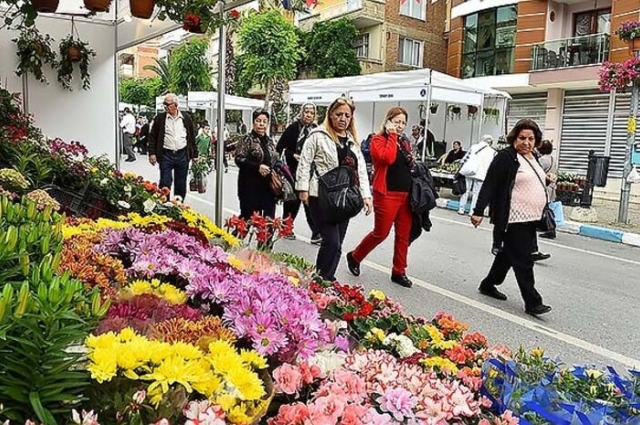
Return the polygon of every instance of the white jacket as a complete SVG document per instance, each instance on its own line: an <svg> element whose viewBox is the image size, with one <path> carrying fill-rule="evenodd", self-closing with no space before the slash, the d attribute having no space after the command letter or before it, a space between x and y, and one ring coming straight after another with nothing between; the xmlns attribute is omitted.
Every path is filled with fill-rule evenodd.
<svg viewBox="0 0 640 425"><path fill-rule="evenodd" d="M487 172L492 161L497 153L491 146L484 142L482 141L472 145L462 160L460 169L462 169L467 161L473 161L477 162L477 168L474 163L475 174L470 177L473 179L484 181Z"/></svg>
<svg viewBox="0 0 640 425"><path fill-rule="evenodd" d="M296 191L308 191L310 196L318 196L318 177L339 166L338 152L336 144L322 125L312 131L306 140L301 153L296 176ZM350 133L348 136L350 149L355 155L357 159L359 181L361 194L363 198L371 198L371 191L366 168L366 163L358 144L357 145Z"/></svg>

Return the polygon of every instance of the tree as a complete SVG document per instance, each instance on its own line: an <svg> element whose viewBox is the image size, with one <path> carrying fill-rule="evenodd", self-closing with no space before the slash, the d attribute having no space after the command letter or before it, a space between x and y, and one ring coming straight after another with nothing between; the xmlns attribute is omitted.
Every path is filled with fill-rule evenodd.
<svg viewBox="0 0 640 425"><path fill-rule="evenodd" d="M134 105L139 110L141 105L152 107L155 105L155 98L162 93L161 80L158 76L153 78L136 79L125 78L121 79L119 89L120 101Z"/></svg>
<svg viewBox="0 0 640 425"><path fill-rule="evenodd" d="M239 48L243 52L241 62L238 70L240 77L245 83L238 84L238 89L243 88L248 84L257 83L265 87L266 94L265 99L265 106L268 106L271 87L276 79L288 81L296 76L296 65L301 56L301 49L295 27L284 18L278 10L269 10L262 13L253 13L242 20L238 36Z"/></svg>
<svg viewBox="0 0 640 425"><path fill-rule="evenodd" d="M172 54L169 63L170 85L171 91L179 95L185 95L190 91L208 91L212 89L211 77L212 69L207 57L207 52L209 44L209 40L205 38L192 38L186 43L178 47Z"/></svg>
<svg viewBox="0 0 640 425"><path fill-rule="evenodd" d="M311 68L319 78L328 78L359 75L361 71L354 44L359 33L354 24L346 18L335 20L330 20L315 23L311 31L304 37L306 54L304 63Z"/></svg>
<svg viewBox="0 0 640 425"><path fill-rule="evenodd" d="M155 73L159 78L161 82L162 88L167 91L171 90L172 81L172 77L170 67L167 59L165 58L160 59L154 58L155 65L147 65L142 68L145 70L149 70Z"/></svg>

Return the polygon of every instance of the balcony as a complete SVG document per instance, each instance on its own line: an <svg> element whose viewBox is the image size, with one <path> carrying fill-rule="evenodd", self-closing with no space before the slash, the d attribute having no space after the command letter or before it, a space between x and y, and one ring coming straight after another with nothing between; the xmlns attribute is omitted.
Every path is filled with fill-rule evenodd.
<svg viewBox="0 0 640 425"><path fill-rule="evenodd" d="M609 56L610 46L610 35L605 33L548 41L542 44L534 45L532 51L532 61L531 70L536 71L566 68L599 64L607 60Z"/></svg>
<svg viewBox="0 0 640 425"><path fill-rule="evenodd" d="M120 75L123 77L130 77L128 78L134 77L134 72L133 65L129 64L121 64L120 67Z"/></svg>
<svg viewBox="0 0 640 425"><path fill-rule="evenodd" d="M326 7L319 7L310 14L299 16L299 26L304 31L310 31L314 23L334 19L345 17L352 21L357 28L364 28L382 23L385 16L385 3L381 0L342 0L343 3Z"/></svg>

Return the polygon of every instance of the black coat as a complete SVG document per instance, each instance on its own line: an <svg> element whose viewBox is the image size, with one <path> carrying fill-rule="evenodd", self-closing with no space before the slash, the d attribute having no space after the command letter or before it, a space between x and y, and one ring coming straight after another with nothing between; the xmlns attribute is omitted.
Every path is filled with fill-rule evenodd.
<svg viewBox="0 0 640 425"><path fill-rule="evenodd" d="M280 154L284 151L287 164L292 174L295 175L297 169L298 163L293 154L300 154L305 140L300 140L301 133L304 127L301 121L297 119L297 121L289 125L285 130L281 136L276 147L278 154ZM310 127L312 129L316 127L313 123Z"/></svg>
<svg viewBox="0 0 640 425"><path fill-rule="evenodd" d="M489 214L491 223L493 223L497 230L505 231L509 220L512 192L518 170L520 165L518 161L516 150L510 146L501 150L494 158L488 170L480 192L478 198L473 214L477 216L483 216L485 208L489 205Z"/></svg>
<svg viewBox="0 0 640 425"><path fill-rule="evenodd" d="M410 202L413 215L412 226L410 236L410 243L419 237L423 230L429 232L432 226L430 218L430 211L436 207L436 200L438 196L434 183L433 178L427 166L422 161L417 161L416 166L412 171L412 181L410 195Z"/></svg>
<svg viewBox="0 0 640 425"><path fill-rule="evenodd" d="M154 118L152 126L148 136L147 145L148 154L156 156L158 162L162 161L165 132L165 128L167 113L165 112L159 114ZM191 160L198 157L195 128L192 120L189 114L182 111L183 121L186 131L187 151L188 159Z"/></svg>

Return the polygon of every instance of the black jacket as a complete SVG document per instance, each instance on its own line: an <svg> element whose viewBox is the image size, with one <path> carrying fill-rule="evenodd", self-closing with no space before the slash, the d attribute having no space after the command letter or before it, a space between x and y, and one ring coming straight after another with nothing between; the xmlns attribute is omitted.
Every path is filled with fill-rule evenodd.
<svg viewBox="0 0 640 425"><path fill-rule="evenodd" d="M412 180L410 196L410 202L413 215L412 226L410 236L410 243L418 238L423 230L429 232L432 226L430 218L430 210L436 207L436 200L438 196L434 183L433 178L427 166L422 161L417 161L414 169L412 172Z"/></svg>
<svg viewBox="0 0 640 425"><path fill-rule="evenodd" d="M154 119L147 141L148 147L147 145L148 154L156 156L159 163L162 159L165 134L165 128L167 113L165 112L158 114ZM182 112L184 126L186 130L187 150L188 159L190 160L198 157L198 154L196 142L196 134L193 122L189 114Z"/></svg>
<svg viewBox="0 0 640 425"><path fill-rule="evenodd" d="M276 147L278 154L280 154L284 151L287 164L291 172L295 175L297 169L298 163L293 154L300 154L305 140L300 140L301 133L304 127L301 121L297 119L297 121L289 125L285 130L281 136ZM316 127L313 123L310 126L311 130Z"/></svg>
<svg viewBox="0 0 640 425"><path fill-rule="evenodd" d="M482 216L486 207L489 206L489 214L491 222L497 229L505 232L509 219L512 191L520 164L519 164L516 150L510 146L501 150L494 158L488 170L480 192L478 198L473 214L477 216Z"/></svg>

